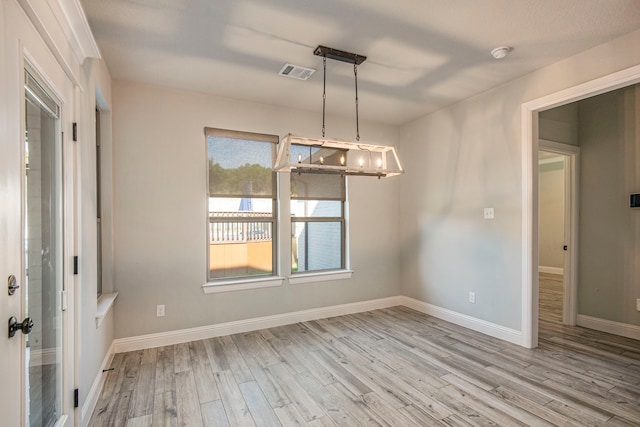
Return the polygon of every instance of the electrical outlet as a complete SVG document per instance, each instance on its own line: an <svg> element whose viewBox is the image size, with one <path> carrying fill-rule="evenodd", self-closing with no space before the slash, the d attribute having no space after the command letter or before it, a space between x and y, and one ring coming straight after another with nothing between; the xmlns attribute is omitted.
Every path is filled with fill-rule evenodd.
<svg viewBox="0 0 640 427"><path fill-rule="evenodd" d="M468 299L470 303L475 303L476 301L476 297L475 292L469 292L469 296Z"/></svg>
<svg viewBox="0 0 640 427"><path fill-rule="evenodd" d="M161 317L165 316L165 305L157 305L157 309L156 314L157 317Z"/></svg>
<svg viewBox="0 0 640 427"><path fill-rule="evenodd" d="M493 219L494 217L494 208L484 208L484 219Z"/></svg>

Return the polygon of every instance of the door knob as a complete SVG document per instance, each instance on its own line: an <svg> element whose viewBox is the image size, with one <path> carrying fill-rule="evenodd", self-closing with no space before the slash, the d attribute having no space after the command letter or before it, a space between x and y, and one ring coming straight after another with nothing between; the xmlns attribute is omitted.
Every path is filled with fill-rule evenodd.
<svg viewBox="0 0 640 427"><path fill-rule="evenodd" d="M10 275L8 278L8 295L10 296L15 294L16 290L20 287L17 283L17 279L14 275Z"/></svg>
<svg viewBox="0 0 640 427"><path fill-rule="evenodd" d="M25 318L22 323L18 323L17 319L13 315L8 322L8 334L9 338L14 337L16 333L19 329L24 335L28 334L32 331L34 324L33 320L29 317Z"/></svg>

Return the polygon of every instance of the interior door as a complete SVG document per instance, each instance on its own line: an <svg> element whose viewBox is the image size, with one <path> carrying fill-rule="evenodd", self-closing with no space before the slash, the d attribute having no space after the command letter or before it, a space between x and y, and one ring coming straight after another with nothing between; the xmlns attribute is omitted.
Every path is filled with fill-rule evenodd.
<svg viewBox="0 0 640 427"><path fill-rule="evenodd" d="M73 84L18 4L11 1L3 1L0 6L2 52L0 62L3 78L0 84L2 123L0 139L0 277L4 285L0 291L0 312L5 326L0 338L0 426L73 426L74 352L73 306L65 301L73 301L72 295L65 296L73 292L72 255L75 251L73 233L74 152L71 140L73 105Z"/></svg>
<svg viewBox="0 0 640 427"><path fill-rule="evenodd" d="M24 379L26 396L25 414L27 426L52 426L58 424L63 416L62 398L63 394L63 311L64 307L63 264L64 253L63 236L63 160L60 104L43 84L39 83L34 73L27 68L25 72L25 133L23 195L23 238L24 246L22 280L23 292L26 296L24 318L19 329L24 335L25 348L24 353L26 370Z"/></svg>

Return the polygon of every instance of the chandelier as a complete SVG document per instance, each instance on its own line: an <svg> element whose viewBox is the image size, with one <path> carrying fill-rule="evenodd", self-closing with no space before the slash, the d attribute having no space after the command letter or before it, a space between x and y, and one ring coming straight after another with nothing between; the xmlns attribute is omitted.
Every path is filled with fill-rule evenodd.
<svg viewBox="0 0 640 427"><path fill-rule="evenodd" d="M366 60L364 56L319 45L314 51L314 55L323 57L323 101L322 124L322 138L317 138L295 135L290 133L284 136L280 142L278 152L273 170L279 172L318 173L362 176L389 177L404 173L402 166L395 147L360 142L359 123L357 66ZM351 141L325 138L326 94L326 69L327 59L335 60L353 64L355 87L356 141Z"/></svg>

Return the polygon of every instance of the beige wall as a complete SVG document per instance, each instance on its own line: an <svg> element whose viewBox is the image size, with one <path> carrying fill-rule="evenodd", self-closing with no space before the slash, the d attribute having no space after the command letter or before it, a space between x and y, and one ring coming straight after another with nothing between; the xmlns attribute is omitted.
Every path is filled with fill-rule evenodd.
<svg viewBox="0 0 640 427"><path fill-rule="evenodd" d="M401 151L408 154L405 158L407 174L401 177L401 201L400 210L402 261L402 293L434 305L520 331L522 319L522 168L521 105L526 102L629 67L640 63L640 31L636 31L491 90L426 116L401 127ZM483 207L495 207L495 220L483 220ZM476 304L468 303L468 291L476 291Z"/></svg>
<svg viewBox="0 0 640 427"><path fill-rule="evenodd" d="M562 155L549 162L540 163L539 173L539 265L543 267L564 268L564 252L563 247L564 243L564 199L565 195L564 188L564 159Z"/></svg>
<svg viewBox="0 0 640 427"><path fill-rule="evenodd" d="M578 102L579 118L579 135L581 151L579 244L579 262L578 313L598 318L640 326L640 315L635 306L635 299L640 296L640 211L629 208L629 194L640 190L640 90L638 85Z"/></svg>
<svg viewBox="0 0 640 427"><path fill-rule="evenodd" d="M226 99L142 84L116 81L113 87L114 111L113 122L114 144L114 287L120 293L115 310L115 334L117 338L167 331L398 295L400 282L398 236L399 183L397 179L348 178L349 195L352 279L296 285L285 284L279 287L203 295L201 286L206 280L206 160L204 126L273 134L281 136L289 132L319 137L321 129L321 115ZM363 141L388 144L397 144L397 128L363 122L359 125ZM355 133L355 120L327 117L327 136L352 139ZM166 305L166 317L156 317L156 304Z"/></svg>

